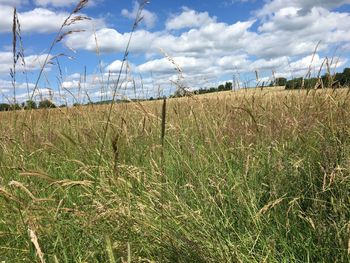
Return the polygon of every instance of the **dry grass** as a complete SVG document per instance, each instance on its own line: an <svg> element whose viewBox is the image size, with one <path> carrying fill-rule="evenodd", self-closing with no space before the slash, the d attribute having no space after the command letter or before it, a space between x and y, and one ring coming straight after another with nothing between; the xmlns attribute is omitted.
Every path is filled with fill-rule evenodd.
<svg viewBox="0 0 350 263"><path fill-rule="evenodd" d="M2 210L0 217L0 260L38 260L39 247L47 262L98 262L115 261L146 262L275 262L287 261L304 262L345 262L348 256L349 190L349 139L350 128L349 103L346 90L290 91L261 89L245 91L229 92L167 100L165 109L163 101L116 104L111 111L110 128L106 135L106 150L102 156L99 151L110 106L84 106L67 109L38 110L26 112L1 113L0 142L0 203ZM34 229L38 245L33 249L26 229Z"/></svg>
<svg viewBox="0 0 350 263"><path fill-rule="evenodd" d="M165 100L114 104L121 81L121 75L129 53L130 35L119 74L113 89L113 102L109 105L92 105L67 108L5 112L0 113L0 261L9 262L276 262L345 262L349 259L350 177L350 139L349 89L285 91L282 87L250 89ZM51 56L54 46L66 36L76 32L69 26L87 18L78 14L89 1L81 0L61 26L51 45L37 79L32 98L47 64L58 56ZM14 11L13 43L14 58L24 58L19 21ZM188 93L182 85L183 71L170 56L164 52L166 57L176 68L178 80L175 84L184 95ZM142 19L142 9L149 1L142 1L132 28L133 33ZM13 84L15 84L17 60L13 62ZM257 83L260 74L256 71Z"/></svg>

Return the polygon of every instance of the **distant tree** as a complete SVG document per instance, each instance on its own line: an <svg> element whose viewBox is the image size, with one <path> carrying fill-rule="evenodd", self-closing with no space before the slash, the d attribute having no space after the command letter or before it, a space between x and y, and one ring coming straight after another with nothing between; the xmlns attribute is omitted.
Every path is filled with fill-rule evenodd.
<svg viewBox="0 0 350 263"><path fill-rule="evenodd" d="M208 91L208 93L216 92L219 90L217 88L213 87L211 87Z"/></svg>
<svg viewBox="0 0 350 263"><path fill-rule="evenodd" d="M21 106L17 103L13 104L11 104L11 110L20 110L21 108Z"/></svg>
<svg viewBox="0 0 350 263"><path fill-rule="evenodd" d="M44 100L43 100L39 102L39 106L37 106L41 109L46 108L56 108L56 105L51 101L47 99L46 99Z"/></svg>
<svg viewBox="0 0 350 263"><path fill-rule="evenodd" d="M24 107L26 109L37 109L37 105L35 101L31 100L27 100Z"/></svg>
<svg viewBox="0 0 350 263"><path fill-rule="evenodd" d="M310 78L308 79L298 78L286 81L286 89L298 89L303 88L308 89L324 87L327 88L346 87L350 87L350 68L345 68L342 73L337 73L333 75L329 73L325 73L321 78ZM320 79L321 79L322 82L320 82Z"/></svg>
<svg viewBox="0 0 350 263"><path fill-rule="evenodd" d="M275 82L276 86L286 86L287 82L287 79L282 77L278 77L280 78L276 78Z"/></svg>
<svg viewBox="0 0 350 263"><path fill-rule="evenodd" d="M10 111L12 109L10 104L4 103L0 103L0 111Z"/></svg>
<svg viewBox="0 0 350 263"><path fill-rule="evenodd" d="M344 85L345 83L345 81L343 73L336 73L334 77L334 80L338 82L339 82L340 85Z"/></svg>
<svg viewBox="0 0 350 263"><path fill-rule="evenodd" d="M217 90L220 91L224 91L225 90L225 86L222 84L220 85L219 85Z"/></svg>
<svg viewBox="0 0 350 263"><path fill-rule="evenodd" d="M332 82L332 77L330 73L327 73L321 77L324 87L326 87L326 88L331 86Z"/></svg>
<svg viewBox="0 0 350 263"><path fill-rule="evenodd" d="M345 68L343 72L343 77L345 81L344 85L345 84L346 85L350 85L350 68Z"/></svg>
<svg viewBox="0 0 350 263"><path fill-rule="evenodd" d="M310 79L305 79L304 82L304 88L309 89L313 89L317 87L317 84L319 80L316 78L308 78Z"/></svg>
<svg viewBox="0 0 350 263"><path fill-rule="evenodd" d="M350 86L350 68L345 68L343 71L343 73L336 73L334 79L334 80L339 82L341 86Z"/></svg>
<svg viewBox="0 0 350 263"><path fill-rule="evenodd" d="M225 85L224 90L225 90L227 91L232 90L232 82L226 82Z"/></svg>
<svg viewBox="0 0 350 263"><path fill-rule="evenodd" d="M286 89L300 89L302 87L303 79L304 78L297 78L287 81L286 85Z"/></svg>

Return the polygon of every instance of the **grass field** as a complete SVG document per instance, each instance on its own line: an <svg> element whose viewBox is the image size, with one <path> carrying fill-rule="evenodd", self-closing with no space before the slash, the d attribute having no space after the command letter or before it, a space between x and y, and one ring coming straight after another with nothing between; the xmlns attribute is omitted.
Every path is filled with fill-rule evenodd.
<svg viewBox="0 0 350 263"><path fill-rule="evenodd" d="M104 151L100 154L108 106L87 106L47 110L19 111L0 114L0 262L246 262L349 262L350 244L350 106L348 90L286 91L280 89L227 92L167 100L165 116L162 112L162 101L114 105Z"/></svg>

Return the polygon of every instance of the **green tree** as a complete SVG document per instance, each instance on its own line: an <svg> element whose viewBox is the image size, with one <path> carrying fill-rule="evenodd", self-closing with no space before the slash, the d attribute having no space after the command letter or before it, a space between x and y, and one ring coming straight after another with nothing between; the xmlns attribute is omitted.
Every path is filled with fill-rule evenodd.
<svg viewBox="0 0 350 263"><path fill-rule="evenodd" d="M224 90L225 90L227 91L232 90L232 82L226 82L225 85Z"/></svg>
<svg viewBox="0 0 350 263"><path fill-rule="evenodd" d="M11 107L12 106L6 103L0 103L0 111L8 111L12 109Z"/></svg>
<svg viewBox="0 0 350 263"><path fill-rule="evenodd" d="M346 68L343 70L342 77L341 85L350 86L350 68Z"/></svg>
<svg viewBox="0 0 350 263"><path fill-rule="evenodd" d="M51 101L47 99L43 100L39 102L39 107L40 109L47 108L56 108L56 105Z"/></svg>
<svg viewBox="0 0 350 263"><path fill-rule="evenodd" d="M287 81L286 85L286 89L300 89L302 87L303 79L304 78L297 78Z"/></svg>
<svg viewBox="0 0 350 263"><path fill-rule="evenodd" d="M15 104L11 104L11 110L20 110L21 108L20 104L16 103Z"/></svg>
<svg viewBox="0 0 350 263"><path fill-rule="evenodd" d="M278 77L280 78L276 78L275 82L276 86L286 86L287 82L287 79L282 77Z"/></svg>
<svg viewBox="0 0 350 263"><path fill-rule="evenodd" d="M304 88L309 89L314 89L316 86L318 82L318 79L316 78L312 78L308 79L305 79L304 82Z"/></svg>
<svg viewBox="0 0 350 263"><path fill-rule="evenodd" d="M225 86L222 84L218 86L218 91L224 91L225 90Z"/></svg>
<svg viewBox="0 0 350 263"><path fill-rule="evenodd" d="M31 100L27 100L25 104L25 109L37 109L37 105L35 101Z"/></svg>

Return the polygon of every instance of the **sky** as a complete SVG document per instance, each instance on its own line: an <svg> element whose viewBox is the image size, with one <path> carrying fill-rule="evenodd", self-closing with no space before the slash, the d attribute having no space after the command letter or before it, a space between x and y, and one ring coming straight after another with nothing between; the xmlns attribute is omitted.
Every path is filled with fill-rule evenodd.
<svg viewBox="0 0 350 263"><path fill-rule="evenodd" d="M59 104L110 99L114 90L121 96L132 98L147 98L168 95L174 92L179 85L191 90L216 86L227 81L233 81L236 88L256 86L256 72L258 73L259 83L268 83L275 77L284 77L288 78L303 77L311 70L311 75L316 77L323 63L325 70L327 63L333 73L349 66L350 50L350 0L167 0L150 0L144 7L141 20L138 24L132 36L129 50L118 87L116 84L127 44L130 37L140 1L128 0L92 0L72 18L79 16L88 18L63 27L64 38L56 43L50 53L50 48L62 24L78 4L78 0L0 0L0 90L2 102L24 101L33 96L34 100L51 99ZM16 65L15 84L9 70L13 69L13 38L12 33L14 7L16 7L21 31L21 42L17 41L17 51L23 50L25 67L20 58ZM39 71L47 57L49 61L38 81ZM79 31L70 34L69 31Z"/></svg>

